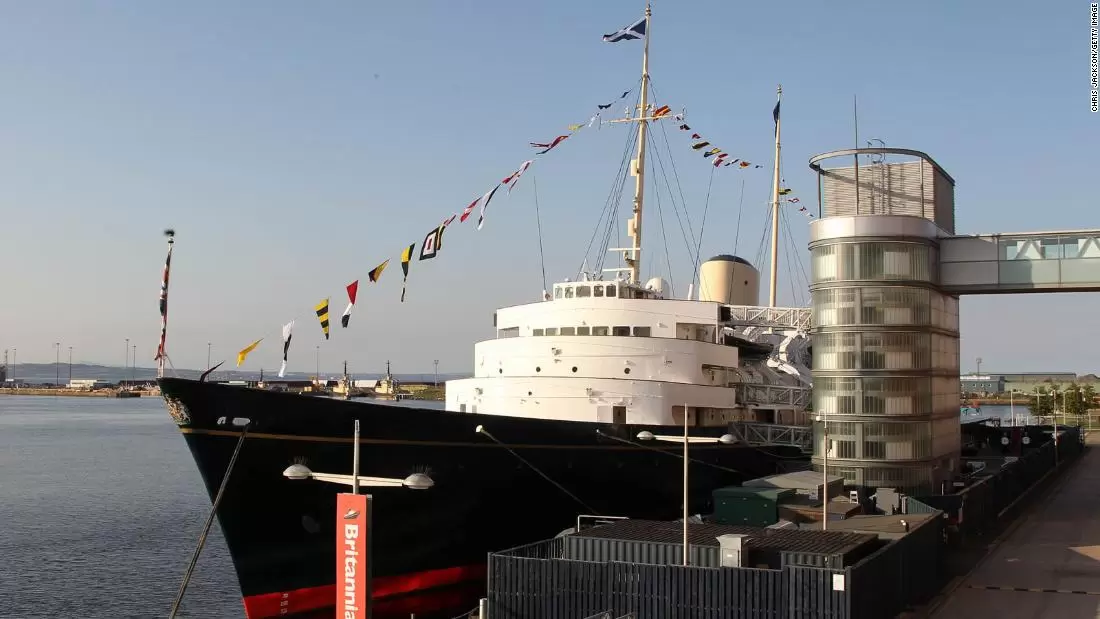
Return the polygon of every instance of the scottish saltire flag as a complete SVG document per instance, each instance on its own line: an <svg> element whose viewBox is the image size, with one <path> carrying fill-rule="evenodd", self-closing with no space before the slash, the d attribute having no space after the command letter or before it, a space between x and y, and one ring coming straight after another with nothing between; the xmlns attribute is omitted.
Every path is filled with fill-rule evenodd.
<svg viewBox="0 0 1100 619"><path fill-rule="evenodd" d="M633 24L614 33L603 35L603 41L608 42L616 42L628 40L635 40L644 38L646 31L646 18L643 17Z"/></svg>

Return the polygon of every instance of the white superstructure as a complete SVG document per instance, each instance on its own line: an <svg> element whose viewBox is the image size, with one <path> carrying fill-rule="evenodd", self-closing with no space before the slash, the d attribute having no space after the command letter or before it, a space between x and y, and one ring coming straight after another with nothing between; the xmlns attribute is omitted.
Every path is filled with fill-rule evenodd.
<svg viewBox="0 0 1100 619"><path fill-rule="evenodd" d="M584 281L556 283L548 300L500 309L495 313L496 338L474 345L474 377L446 382L447 410L539 418L612 423L683 425L685 404L690 425L724 425L735 420L799 424L809 398L808 338L809 309L736 306L718 302L666 298L655 290L617 281ZM730 256L719 256L703 264L703 272L718 271L724 263L737 265L736 274L754 285L759 279L751 265Z"/></svg>
<svg viewBox="0 0 1100 619"><path fill-rule="evenodd" d="M773 225L769 307L759 307L759 273L750 263L734 256L720 255L700 265L698 297L689 292L687 299L670 298L660 277L641 285L642 217L645 188L647 123L670 119L668 105L654 110L648 105L648 58L651 12L647 6L640 95L635 115L606 123L638 123L637 157L628 164L636 183L628 229L629 247L607 249L621 254L625 267L602 270L615 274L610 282L582 273L582 280L560 282L539 302L499 309L494 316L497 338L474 345L474 377L446 382L446 409L463 412L573 421L684 426L719 426L738 421L758 421L776 424L805 425L810 393L809 346L810 309L775 307L777 238L779 197L779 109L776 105L776 163L772 205Z"/></svg>

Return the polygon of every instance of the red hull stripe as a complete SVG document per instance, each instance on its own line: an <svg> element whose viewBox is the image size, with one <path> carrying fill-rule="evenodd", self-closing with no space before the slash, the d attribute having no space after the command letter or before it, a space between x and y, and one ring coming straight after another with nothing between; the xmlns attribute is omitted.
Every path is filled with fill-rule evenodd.
<svg viewBox="0 0 1100 619"><path fill-rule="evenodd" d="M449 603L460 603L460 599L449 601L457 595L444 591L430 594L428 590L484 579L486 575L486 564L439 569L398 576L381 577L373 580L372 601L376 611L402 610L408 607L408 612L427 612L438 608L446 608ZM283 592L252 595L244 598L245 613L248 619L266 619L291 615L335 606L336 586L332 584ZM388 599L413 593L419 594L395 599Z"/></svg>

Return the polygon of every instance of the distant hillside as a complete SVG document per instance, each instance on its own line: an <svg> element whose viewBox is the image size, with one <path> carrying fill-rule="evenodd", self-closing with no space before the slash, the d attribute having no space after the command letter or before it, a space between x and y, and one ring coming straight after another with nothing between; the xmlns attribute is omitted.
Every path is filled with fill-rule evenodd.
<svg viewBox="0 0 1100 619"><path fill-rule="evenodd" d="M156 368L125 368L118 366L73 363L72 368L72 379L94 379L115 382L122 380L154 380L156 376ZM63 361L59 366L52 363L20 363L16 366L8 368L8 378L13 378L30 383L53 383L58 375L61 383L67 383L69 379L69 365ZM220 368L208 378L215 380L258 380L260 372L224 370ZM432 382L435 378L434 374L400 374L394 375L400 382ZM197 378L202 374L200 370L181 369L173 370L169 367L165 372L166 377ZM309 380L313 373L288 372L284 379L295 380ZM382 374L372 373L349 373L353 379L380 379ZM466 377L470 374L448 374L440 373L437 377L440 381ZM336 378L342 375L342 371L334 372L322 372L322 378ZM275 380L277 372L273 371L264 371L264 378Z"/></svg>

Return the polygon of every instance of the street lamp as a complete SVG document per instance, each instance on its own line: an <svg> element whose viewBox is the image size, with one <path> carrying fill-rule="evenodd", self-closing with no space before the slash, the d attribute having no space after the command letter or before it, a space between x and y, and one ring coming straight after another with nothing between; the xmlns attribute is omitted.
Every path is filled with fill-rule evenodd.
<svg viewBox="0 0 1100 619"><path fill-rule="evenodd" d="M655 435L647 430L642 431L637 434L637 439L645 441L654 440L681 441L683 446L683 565L688 567L689 563L689 461L688 447L691 442L717 442L728 445L736 442L736 438L730 434L725 434L718 438L708 437L690 437L688 433L688 419L689 407L685 402L684 412L683 438L670 436Z"/></svg>
<svg viewBox="0 0 1100 619"><path fill-rule="evenodd" d="M70 386L72 383L72 353L73 347L69 345L68 350L69 355L68 362L68 372L69 376L68 378Z"/></svg>
<svg viewBox="0 0 1100 619"><path fill-rule="evenodd" d="M359 422L357 418L354 422L353 449L353 474L349 475L314 472L305 465L299 463L293 464L284 470L283 475L290 480L314 479L320 481L351 486L353 494L358 494L360 485L371 487L405 487L416 490L425 490L434 486L434 481L425 473L415 473L403 478L395 478L375 477L358 475L359 465Z"/></svg>
<svg viewBox="0 0 1100 619"><path fill-rule="evenodd" d="M131 374L131 382L136 384L136 345L132 345L132 352L133 362Z"/></svg>
<svg viewBox="0 0 1100 619"><path fill-rule="evenodd" d="M211 361L211 342L208 342L207 363L207 369L211 368L210 367Z"/></svg>
<svg viewBox="0 0 1100 619"><path fill-rule="evenodd" d="M55 347L55 387L59 385L59 355L60 343L56 341L54 345Z"/></svg>
<svg viewBox="0 0 1100 619"><path fill-rule="evenodd" d="M124 371L122 379L119 381L121 385L125 380L125 370L129 369L130 362L129 358L130 350L129 338L125 338L125 354Z"/></svg>
<svg viewBox="0 0 1100 619"><path fill-rule="evenodd" d="M822 531L827 530L828 514L828 458L830 447L828 436L827 421L827 416L824 414L817 416L817 420L822 423L822 440L823 476L822 501L823 499L822 512Z"/></svg>
<svg viewBox="0 0 1100 619"><path fill-rule="evenodd" d="M358 482L359 486L376 487L406 487L411 489L420 490L428 489L434 486L434 481L428 475L421 473L415 473L405 478L393 478L362 476L358 476ZM285 469L283 473L284 477L293 480L313 479L319 481L354 487L356 480L350 475L314 472L302 464L293 464Z"/></svg>
<svg viewBox="0 0 1100 619"><path fill-rule="evenodd" d="M437 359L433 361L434 367L435 376L434 377L434 386L438 387L438 368L439 360Z"/></svg>

